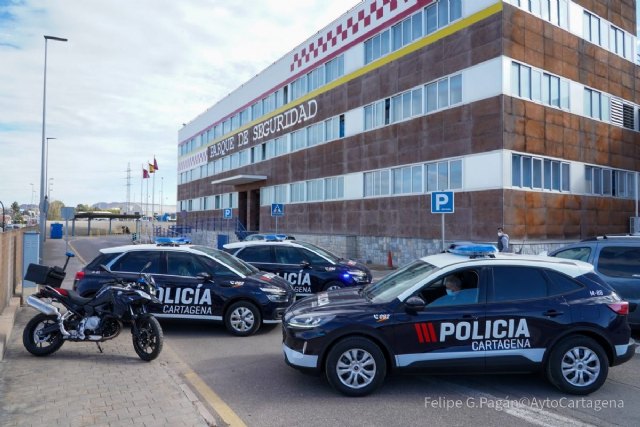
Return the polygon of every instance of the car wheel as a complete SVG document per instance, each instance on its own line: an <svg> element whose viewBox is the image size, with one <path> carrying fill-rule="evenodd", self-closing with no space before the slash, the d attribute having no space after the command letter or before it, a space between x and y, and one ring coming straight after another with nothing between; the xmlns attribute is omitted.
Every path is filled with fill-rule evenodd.
<svg viewBox="0 0 640 427"><path fill-rule="evenodd" d="M369 394L381 385L386 375L386 362L384 354L376 344L367 338L353 337L343 339L335 344L329 352L326 360L325 373L329 382L335 389L348 396L364 396Z"/></svg>
<svg viewBox="0 0 640 427"><path fill-rule="evenodd" d="M248 336L254 334L260 326L261 322L261 315L257 307L249 301L238 301L230 306L227 310L225 316L225 325L229 332L237 336Z"/></svg>
<svg viewBox="0 0 640 427"><path fill-rule="evenodd" d="M344 284L342 282L338 281L330 281L324 286L323 290L325 291L329 291L343 288L344 286Z"/></svg>
<svg viewBox="0 0 640 427"><path fill-rule="evenodd" d="M607 378L609 361L602 347L593 339L582 336L575 336L563 340L552 349L546 368L549 381L559 389L565 392L578 395L587 395L599 389Z"/></svg>

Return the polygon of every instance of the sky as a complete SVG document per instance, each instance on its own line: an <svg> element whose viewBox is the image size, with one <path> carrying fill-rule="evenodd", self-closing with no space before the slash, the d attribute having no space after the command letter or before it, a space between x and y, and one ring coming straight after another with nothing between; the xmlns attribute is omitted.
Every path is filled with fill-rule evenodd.
<svg viewBox="0 0 640 427"><path fill-rule="evenodd" d="M131 202L140 203L142 168L156 159L159 169L142 186L143 197L156 204L175 205L177 188L177 148L179 127L193 119L355 5L358 0L178 0L0 0L0 199L5 205L39 203L41 175L45 35L66 38L68 42L48 40L47 47L45 137L54 138L48 141L48 175L50 199L62 201L66 206L104 202L126 202L128 182Z"/></svg>

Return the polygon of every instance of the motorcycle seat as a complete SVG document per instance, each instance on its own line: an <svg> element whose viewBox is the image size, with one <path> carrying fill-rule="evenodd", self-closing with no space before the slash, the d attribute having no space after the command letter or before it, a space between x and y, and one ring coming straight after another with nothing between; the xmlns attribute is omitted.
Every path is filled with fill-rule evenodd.
<svg viewBox="0 0 640 427"><path fill-rule="evenodd" d="M86 298L81 296L76 292L72 290L68 289L70 290L67 290L68 297L72 302L80 305L84 305L86 304L94 298Z"/></svg>

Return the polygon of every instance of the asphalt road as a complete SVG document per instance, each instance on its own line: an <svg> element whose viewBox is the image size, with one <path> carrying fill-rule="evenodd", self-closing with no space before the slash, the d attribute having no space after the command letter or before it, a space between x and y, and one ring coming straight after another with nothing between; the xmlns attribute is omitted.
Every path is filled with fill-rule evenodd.
<svg viewBox="0 0 640 427"><path fill-rule="evenodd" d="M253 337L239 338L229 335L223 326L209 322L161 320L167 342L178 355L245 424L251 426L286 426L295 425L320 426L334 425L349 426L403 426L410 425L455 426L504 425L585 426L640 425L640 359L636 357L626 364L610 369L608 380L598 392L586 397L564 395L551 386L541 374L504 375L456 375L426 376L391 375L379 391L365 398L346 398L334 391L323 377L305 375L287 366L282 355L280 325L263 328ZM74 240L73 247L89 262L101 247L123 244L115 238L95 239Z"/></svg>

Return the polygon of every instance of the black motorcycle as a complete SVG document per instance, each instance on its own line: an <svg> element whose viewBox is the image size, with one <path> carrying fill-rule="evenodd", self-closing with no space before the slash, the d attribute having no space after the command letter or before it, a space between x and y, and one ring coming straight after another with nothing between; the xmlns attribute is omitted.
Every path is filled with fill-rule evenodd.
<svg viewBox="0 0 640 427"><path fill-rule="evenodd" d="M25 279L41 285L39 291L27 298L27 304L41 312L29 321L23 332L23 344L30 353L36 356L47 356L58 350L65 341L84 342L90 341L95 342L102 353L100 343L114 338L119 335L123 327L123 322L130 322L134 349L142 360L150 361L158 357L163 347L163 332L157 319L146 309L150 303L161 303L156 297L157 287L152 276L144 271L150 264L143 269L138 280L131 282L126 282L114 276L114 280L104 285L93 298L84 298L72 290L60 288L69 259L74 253L68 252L64 268L55 267L51 268L30 263ZM58 303L64 307L62 311L53 303ZM108 272L107 268L101 264L100 268Z"/></svg>

